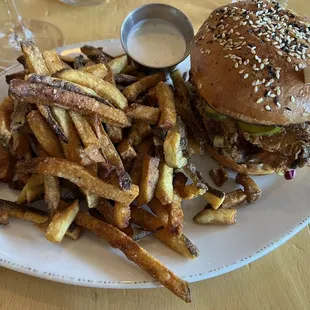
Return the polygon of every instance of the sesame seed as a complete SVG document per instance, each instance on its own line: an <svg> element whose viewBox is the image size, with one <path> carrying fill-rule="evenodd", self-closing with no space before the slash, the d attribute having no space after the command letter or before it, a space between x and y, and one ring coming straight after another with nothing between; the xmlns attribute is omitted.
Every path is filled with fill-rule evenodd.
<svg viewBox="0 0 310 310"><path fill-rule="evenodd" d="M299 71L299 67L297 66L295 66L295 71L298 72Z"/></svg>
<svg viewBox="0 0 310 310"><path fill-rule="evenodd" d="M287 60L290 64L292 60L291 61L291 57L287 57Z"/></svg>
<svg viewBox="0 0 310 310"><path fill-rule="evenodd" d="M276 105L279 107L281 107L281 103L278 101L277 100Z"/></svg>
<svg viewBox="0 0 310 310"><path fill-rule="evenodd" d="M256 87L255 85L254 92L258 92L259 89L257 85Z"/></svg>
<svg viewBox="0 0 310 310"><path fill-rule="evenodd" d="M291 103L295 103L295 98L296 97L292 96L290 98Z"/></svg>
<svg viewBox="0 0 310 310"><path fill-rule="evenodd" d="M244 76L244 79L246 79L250 76L249 75L247 72Z"/></svg>
<svg viewBox="0 0 310 310"><path fill-rule="evenodd" d="M280 96L281 94L281 89L278 89L277 92L277 96Z"/></svg>
<svg viewBox="0 0 310 310"><path fill-rule="evenodd" d="M239 71L239 74L243 74L244 73L244 69L243 69Z"/></svg>
<svg viewBox="0 0 310 310"><path fill-rule="evenodd" d="M268 105L266 105L265 108L265 110L270 111L271 111L271 107Z"/></svg>
<svg viewBox="0 0 310 310"><path fill-rule="evenodd" d="M260 98L255 102L258 104L262 103L264 100L264 98Z"/></svg>
<svg viewBox="0 0 310 310"><path fill-rule="evenodd" d="M236 68L240 67L239 66L238 62L236 62L234 66Z"/></svg>
<svg viewBox="0 0 310 310"><path fill-rule="evenodd" d="M199 84L198 87L200 89L202 89L202 84Z"/></svg>
<svg viewBox="0 0 310 310"><path fill-rule="evenodd" d="M277 54L281 56L284 54L280 51L277 51Z"/></svg>
<svg viewBox="0 0 310 310"><path fill-rule="evenodd" d="M264 64L261 64L260 67L261 70L263 70L265 66Z"/></svg>

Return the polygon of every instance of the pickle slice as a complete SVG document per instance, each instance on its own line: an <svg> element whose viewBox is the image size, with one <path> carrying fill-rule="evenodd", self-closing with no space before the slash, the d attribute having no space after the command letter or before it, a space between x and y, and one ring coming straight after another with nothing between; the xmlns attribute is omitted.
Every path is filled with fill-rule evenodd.
<svg viewBox="0 0 310 310"><path fill-rule="evenodd" d="M218 113L217 112L207 105L205 105L205 111L207 115L211 118L218 120L221 120L226 119L226 116L222 115Z"/></svg>
<svg viewBox="0 0 310 310"><path fill-rule="evenodd" d="M275 126L263 126L250 124L239 121L238 120L238 125L241 130L246 132L252 135L257 136L270 136L278 133L281 131L281 127Z"/></svg>

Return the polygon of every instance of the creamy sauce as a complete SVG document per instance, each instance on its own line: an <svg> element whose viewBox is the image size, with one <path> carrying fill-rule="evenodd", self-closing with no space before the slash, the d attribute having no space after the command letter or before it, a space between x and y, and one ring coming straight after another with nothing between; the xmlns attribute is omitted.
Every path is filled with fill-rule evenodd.
<svg viewBox="0 0 310 310"><path fill-rule="evenodd" d="M131 56L140 63L153 67L168 67L180 61L184 57L186 50L186 43L182 34L178 28L172 24L164 20L158 19L150 19L139 22L130 32L128 38L128 51Z"/></svg>

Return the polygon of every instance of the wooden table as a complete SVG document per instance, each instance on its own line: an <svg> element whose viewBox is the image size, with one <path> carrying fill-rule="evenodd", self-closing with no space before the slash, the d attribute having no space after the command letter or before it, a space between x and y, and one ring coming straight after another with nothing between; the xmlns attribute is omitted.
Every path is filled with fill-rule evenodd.
<svg viewBox="0 0 310 310"><path fill-rule="evenodd" d="M184 304L164 289L130 290L116 290L98 289L77 287L55 283L20 274L15 272L0 268L0 309L7 310L22 309L26 310L79 309L83 310L90 309L126 309L228 309L310 309L310 270L309 265L310 247L309 228L307 228L280 248L263 258L243 268L228 274L192 285L193 293L193 303L189 305ZM16 1L23 16L43 19L58 25L65 37L67 44L79 42L118 37L121 23L123 19L131 9L152 1L148 0L109 0L104 4L98 7L77 8L64 5L55 0L26 0ZM176 0L160 1L176 6L185 12L193 22L196 30L212 10L228 0L200 0L182 1ZM309 0L289 0L291 7L302 12L307 12L310 17L310 9L307 5ZM3 1L0 1L0 21L7 19Z"/></svg>

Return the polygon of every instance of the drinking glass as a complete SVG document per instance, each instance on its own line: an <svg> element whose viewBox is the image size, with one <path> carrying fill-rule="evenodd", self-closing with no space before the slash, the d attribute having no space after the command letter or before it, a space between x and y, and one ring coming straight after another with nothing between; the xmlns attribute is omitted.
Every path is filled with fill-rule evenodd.
<svg viewBox="0 0 310 310"><path fill-rule="evenodd" d="M44 21L33 19L22 19L17 9L15 0L4 0L10 19L10 21L0 25L0 69L3 69L12 65L20 54L20 42L29 39L34 41L36 45L38 45L40 49L45 50L57 47L63 45L64 41L62 33L56 26Z"/></svg>
<svg viewBox="0 0 310 310"><path fill-rule="evenodd" d="M107 1L105 0L59 0L62 2L66 4L72 5L75 6L92 6L101 4Z"/></svg>

